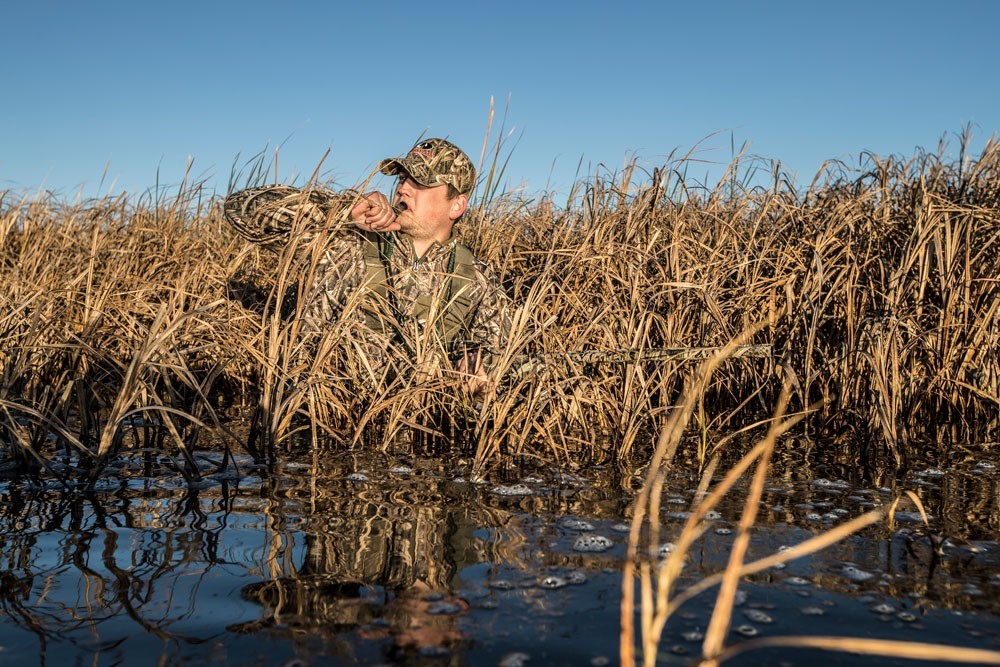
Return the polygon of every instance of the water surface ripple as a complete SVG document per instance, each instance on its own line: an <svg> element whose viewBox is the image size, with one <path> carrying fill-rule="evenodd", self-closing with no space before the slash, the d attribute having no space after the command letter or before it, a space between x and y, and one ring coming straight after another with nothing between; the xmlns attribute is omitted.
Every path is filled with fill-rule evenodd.
<svg viewBox="0 0 1000 667"><path fill-rule="evenodd" d="M192 483L170 473L168 464L147 453L124 459L92 490L44 480L1 480L0 547L0 660L5 664L60 665L505 664L586 665L617 664L621 569L629 523L630 484L609 470L569 473L545 468L487 484L470 484L465 471L434 460L392 461L328 455L267 469L239 459L237 468ZM919 469L901 483L919 492L931 516L929 528L915 512L905 512L811 557L752 576L741 587L728 641L784 634L853 635L1000 649L1000 548L997 543L997 482L989 463L979 462L958 470ZM772 475L748 557L764 557L889 501L899 488L864 487L838 478L799 475L793 468ZM742 507L742 490L721 506L689 558L681 587L724 568ZM697 658L716 592L710 591L690 601L669 621L660 646L664 665ZM693 479L674 479L663 498L661 558L671 552L696 490ZM744 655L728 664L815 663L816 653L784 651ZM827 653L823 664L908 664Z"/></svg>

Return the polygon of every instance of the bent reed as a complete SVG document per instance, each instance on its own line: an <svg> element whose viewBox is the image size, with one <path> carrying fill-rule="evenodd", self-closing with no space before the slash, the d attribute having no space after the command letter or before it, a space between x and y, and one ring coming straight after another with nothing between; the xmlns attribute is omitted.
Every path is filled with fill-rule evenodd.
<svg viewBox="0 0 1000 667"><path fill-rule="evenodd" d="M562 463L649 456L695 365L681 361L580 365L569 355L523 374L517 371L521 355L727 345L732 341L773 345L773 361L730 361L707 383L694 411L699 461L705 464L734 430L767 418L786 384L790 412L815 406L802 424L816 444L874 465L903 466L923 441L951 433L970 442L995 437L1000 409L1000 143L989 141L979 156L966 156L963 137L959 160L924 151L907 160L867 155L857 170L831 163L802 191L776 166L762 187L760 165L737 158L715 188L688 180L683 157L647 173L636 164L578 182L562 205L549 193L533 198L498 191L496 164L459 233L475 253L496 268L517 307L510 344L497 363L502 380L479 398L463 392L464 379L434 366L435 350L416 350L412 368L392 375L366 357L364 342L345 316L321 332L306 331L298 318L319 253L303 262L246 244L223 221L220 199L187 182L174 193L67 202L51 195L0 191L0 449L16 466L97 475L122 446L152 447L176 458L180 471L197 478L196 449L236 446L264 459L300 445L394 449L403 430L468 451L481 473L519 457ZM248 431L237 433L236 414L249 416Z"/></svg>

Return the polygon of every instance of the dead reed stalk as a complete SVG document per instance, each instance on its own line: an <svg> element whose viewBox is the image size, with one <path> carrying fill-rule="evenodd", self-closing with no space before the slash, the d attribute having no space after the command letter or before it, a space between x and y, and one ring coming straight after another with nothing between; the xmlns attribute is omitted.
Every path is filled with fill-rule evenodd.
<svg viewBox="0 0 1000 667"><path fill-rule="evenodd" d="M512 299L522 306L510 348L501 356L497 389L475 403L461 394L461 379L424 371L392 380L344 318L319 332L303 330L302 303L308 300L317 256L275 258L235 240L213 200L191 184L169 196L159 193L66 204L55 197L0 192L0 398L9 406L0 426L5 451L26 461L58 424L59 442L73 450L111 451L103 420L167 403L174 414L207 415L220 404L252 405L258 417L250 450L290 445L308 432L311 445L388 444L394 431L415 427L438 438L472 443L481 471L510 456L581 462L648 455L693 369L690 363L579 364L568 359L526 375L515 361L520 354L555 355L575 351L723 345L763 318L769 326L750 341L773 345L777 368L761 363L731 363L713 377L697 407L702 466L730 431L764 420L779 396L775 370L793 387L790 410L820 404L805 423L817 440L836 433L850 456L871 465L901 465L911 459L919 441L948 428L967 440L981 439L999 424L1000 366L1000 144L991 140L980 155L957 162L923 151L910 160L870 156L854 171L832 165L801 191L776 167L770 183L750 185L749 168L736 159L725 181L711 188L686 180L684 158L647 173L634 163L617 173L600 172L576 185L562 206L547 192L533 199L497 188L503 165L496 166L488 188L459 234L501 276ZM172 335L148 338L164 303ZM124 386L141 375L161 388L140 395ZM188 388L157 402L166 385Z"/></svg>

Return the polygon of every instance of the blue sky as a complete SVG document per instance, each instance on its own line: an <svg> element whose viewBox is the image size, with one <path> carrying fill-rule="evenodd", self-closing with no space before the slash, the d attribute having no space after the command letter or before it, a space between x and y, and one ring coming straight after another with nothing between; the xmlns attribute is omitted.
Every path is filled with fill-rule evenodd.
<svg viewBox="0 0 1000 667"><path fill-rule="evenodd" d="M975 149L1000 129L1000 3L994 0L793 2L733 2L695 3L615 1L401 2L150 2L19 0L4 8L0 60L5 93L0 109L0 189L49 190L68 196L143 191L156 184L179 184L191 157L193 176L224 194L232 168L264 150L270 158L279 145L278 181L301 182L319 167L323 178L343 187L358 184L382 157L404 153L420 135L449 137L477 160L485 138L491 97L496 102L495 139L502 120L511 136L506 184L529 192L565 192L578 174L619 168L632 156L647 168L663 165L669 154L698 147L690 177L716 179L736 148L749 143L748 153L779 161L800 181L808 182L826 158L856 164L861 151L911 156L918 146L935 150L939 140L972 124Z"/></svg>

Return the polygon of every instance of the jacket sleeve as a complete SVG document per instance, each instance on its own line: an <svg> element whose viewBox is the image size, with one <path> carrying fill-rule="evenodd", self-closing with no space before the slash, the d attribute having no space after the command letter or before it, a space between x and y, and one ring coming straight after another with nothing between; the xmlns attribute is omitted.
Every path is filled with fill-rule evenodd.
<svg viewBox="0 0 1000 667"><path fill-rule="evenodd" d="M357 201L358 193L350 190L340 193L322 189L304 189L278 185L240 190L226 197L223 208L225 218L239 234L252 242L268 246L280 246L286 244L294 231L306 233L320 229L332 227L345 222L353 205Z"/></svg>

